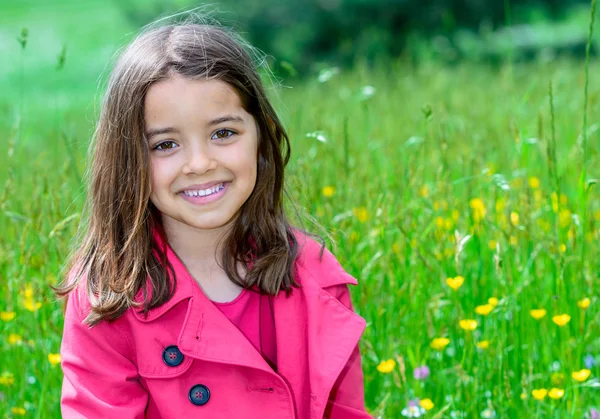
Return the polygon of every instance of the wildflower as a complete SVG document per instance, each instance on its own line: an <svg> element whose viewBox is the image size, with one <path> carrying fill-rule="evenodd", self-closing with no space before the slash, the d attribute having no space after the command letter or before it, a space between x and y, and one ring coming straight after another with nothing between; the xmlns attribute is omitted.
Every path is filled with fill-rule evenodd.
<svg viewBox="0 0 600 419"><path fill-rule="evenodd" d="M444 217L440 216L437 216L435 220L436 227L439 229L443 229L444 227Z"/></svg>
<svg viewBox="0 0 600 419"><path fill-rule="evenodd" d="M0 385L3 385L10 386L14 384L14 377L12 373L5 371L4 371L0 377Z"/></svg>
<svg viewBox="0 0 600 419"><path fill-rule="evenodd" d="M331 186L325 186L324 188L323 186L322 192L323 196L328 197L329 197L333 196L335 192L335 188Z"/></svg>
<svg viewBox="0 0 600 419"><path fill-rule="evenodd" d="M530 314L534 319L539 320L543 318L547 313L548 312L544 309L532 309L534 310L530 310Z"/></svg>
<svg viewBox="0 0 600 419"><path fill-rule="evenodd" d="M0 311L0 319L7 322L12 320L16 317L16 313L14 311L6 312L2 311L1 313Z"/></svg>
<svg viewBox="0 0 600 419"><path fill-rule="evenodd" d="M536 400L540 401L544 399L548 393L548 390L544 388L540 388L542 389L535 389L532 391L532 395Z"/></svg>
<svg viewBox="0 0 600 419"><path fill-rule="evenodd" d="M475 345L480 349L485 350L489 348L489 340L484 340L479 342Z"/></svg>
<svg viewBox="0 0 600 419"><path fill-rule="evenodd" d="M510 235L509 240L510 245L515 246L518 244L518 240L516 236L511 236Z"/></svg>
<svg viewBox="0 0 600 419"><path fill-rule="evenodd" d="M470 319L459 320L459 324L461 328L467 331L473 331L477 328L478 324L476 320Z"/></svg>
<svg viewBox="0 0 600 419"><path fill-rule="evenodd" d="M588 297L582 299L577 302L578 307L582 309L586 309L590 306L591 302L591 301Z"/></svg>
<svg viewBox="0 0 600 419"><path fill-rule="evenodd" d="M392 359L388 359L388 360L381 361L379 365L377 366L377 370L382 373L388 373L392 372L396 365L396 361Z"/></svg>
<svg viewBox="0 0 600 419"><path fill-rule="evenodd" d="M510 217L511 222L514 227L515 225L515 227L519 225L519 214L515 212L511 212Z"/></svg>
<svg viewBox="0 0 600 419"><path fill-rule="evenodd" d="M421 405L420 407L419 400L418 399L409 401L408 406L403 409L402 408L401 414L405 417L412 418L416 418L421 416L426 413L426 411Z"/></svg>
<svg viewBox="0 0 600 419"><path fill-rule="evenodd" d="M449 339L444 337L439 337L441 338L434 338L431 343L430 345L433 349L441 351L442 350L450 343Z"/></svg>
<svg viewBox="0 0 600 419"><path fill-rule="evenodd" d="M572 374L572 378L578 382L582 382L586 381L589 377L591 373L592 372L588 369L582 369L579 371L573 371Z"/></svg>
<svg viewBox="0 0 600 419"><path fill-rule="evenodd" d="M368 212L366 208L364 207L357 207L359 208L354 208L353 211L354 214L362 224L364 222L368 219Z"/></svg>
<svg viewBox="0 0 600 419"><path fill-rule="evenodd" d="M540 181L537 177L533 176L529 178L529 185L531 189L536 189L540 187Z"/></svg>
<svg viewBox="0 0 600 419"><path fill-rule="evenodd" d="M497 242L496 240L490 240L488 243L488 248L491 250L496 250Z"/></svg>
<svg viewBox="0 0 600 419"><path fill-rule="evenodd" d="M594 408L591 408L590 410L585 416L586 419L600 419L600 411Z"/></svg>
<svg viewBox="0 0 600 419"><path fill-rule="evenodd" d="M367 99L371 97L375 94L376 89L372 86L369 85L365 86L364 86L361 91L361 97L363 100Z"/></svg>
<svg viewBox="0 0 600 419"><path fill-rule="evenodd" d="M562 242L559 246L559 250L561 253L565 253L566 251L566 245L563 243Z"/></svg>
<svg viewBox="0 0 600 419"><path fill-rule="evenodd" d="M473 211L473 218L476 223L478 223L483 220L486 214L486 211L484 203L480 198L474 198L470 200L469 204Z"/></svg>
<svg viewBox="0 0 600 419"><path fill-rule="evenodd" d="M485 419L491 419L496 417L496 412L491 408L487 408L481 412L481 417Z"/></svg>
<svg viewBox="0 0 600 419"><path fill-rule="evenodd" d="M430 368L426 365L422 365L424 366L416 367L413 373L415 379L418 380L425 380L429 377L430 373Z"/></svg>
<svg viewBox="0 0 600 419"><path fill-rule="evenodd" d="M434 406L434 404L431 399L427 398L420 400L420 406L424 408L427 411L431 410Z"/></svg>
<svg viewBox="0 0 600 419"><path fill-rule="evenodd" d="M48 359L51 365L53 365L60 364L61 360L61 358L60 354L50 353L48 355Z"/></svg>
<svg viewBox="0 0 600 419"><path fill-rule="evenodd" d="M520 399L522 400L526 400L528 397L528 395L526 391L522 391L521 396L520 394Z"/></svg>
<svg viewBox="0 0 600 419"><path fill-rule="evenodd" d="M22 343L22 339L20 335L16 334L10 334L8 337L8 343L12 345L20 344Z"/></svg>
<svg viewBox="0 0 600 419"><path fill-rule="evenodd" d="M28 310L29 311L34 312L38 310L41 307L42 303L40 302L34 302L34 301L30 299L26 299L23 304L24 308Z"/></svg>
<svg viewBox="0 0 600 419"><path fill-rule="evenodd" d="M553 388L548 392L548 396L553 399L558 399L562 398L564 394L564 390L563 389Z"/></svg>
<svg viewBox="0 0 600 419"><path fill-rule="evenodd" d="M566 209L560 211L559 216L559 223L560 227L566 227L570 225L572 219L572 215L570 210Z"/></svg>
<svg viewBox="0 0 600 419"><path fill-rule="evenodd" d="M26 414L26 410L24 408L20 407L13 407L11 410L11 411L14 415L18 415L22 416Z"/></svg>
<svg viewBox="0 0 600 419"><path fill-rule="evenodd" d="M584 359L584 363L587 369L591 369L597 364L594 356L590 354L587 354Z"/></svg>
<svg viewBox="0 0 600 419"><path fill-rule="evenodd" d="M425 198L429 196L429 190L427 185L423 185L420 190L419 194L420 196Z"/></svg>
<svg viewBox="0 0 600 419"><path fill-rule="evenodd" d="M457 276L453 278L447 278L446 281L447 285L451 288L456 291L457 290L463 285L464 281L464 277L460 276Z"/></svg>
<svg viewBox="0 0 600 419"><path fill-rule="evenodd" d="M488 300L488 303L493 306L497 306L499 302L498 298L494 297L490 297Z"/></svg>
<svg viewBox="0 0 600 419"><path fill-rule="evenodd" d="M563 327L564 326L570 321L571 317L567 314L560 314L562 315L557 315L552 318L553 322L559 326L559 327Z"/></svg>
<svg viewBox="0 0 600 419"><path fill-rule="evenodd" d="M486 316L492 312L494 308L494 306L490 304L484 304L486 305L481 305L476 307L475 310L476 313L481 315Z"/></svg>

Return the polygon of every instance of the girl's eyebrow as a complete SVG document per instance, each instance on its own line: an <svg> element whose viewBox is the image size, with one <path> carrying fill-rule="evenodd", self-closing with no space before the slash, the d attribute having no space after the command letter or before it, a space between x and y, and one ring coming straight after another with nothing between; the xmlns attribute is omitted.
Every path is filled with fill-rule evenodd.
<svg viewBox="0 0 600 419"><path fill-rule="evenodd" d="M225 116L218 117L208 122L207 126L217 125L224 122L231 122L244 123L244 119L237 115L223 115ZM177 133L180 131L176 128L172 127L167 127L165 128L159 128L151 129L146 132L146 137L149 141L153 137L161 134L172 133Z"/></svg>

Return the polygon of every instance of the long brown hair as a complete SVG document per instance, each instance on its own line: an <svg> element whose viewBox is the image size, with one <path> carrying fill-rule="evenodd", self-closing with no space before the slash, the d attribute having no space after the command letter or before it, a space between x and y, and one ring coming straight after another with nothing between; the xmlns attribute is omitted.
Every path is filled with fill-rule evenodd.
<svg viewBox="0 0 600 419"><path fill-rule="evenodd" d="M255 63L258 52L232 30L213 24L186 22L145 28L121 53L110 75L89 154L90 163L86 177L88 193L84 208L84 218L79 227L77 241L65 266L64 284L53 289L58 297L65 298L85 278L87 295L93 309L86 319L87 324L92 326L103 320L115 320L131 307L141 307L134 299L139 290L143 290L145 312L168 301L175 292L169 281L169 271L176 286L173 269L169 266L164 252L153 239L152 230L161 227L160 214L150 201L151 193L149 151L144 134L144 98L150 86L175 74L191 78L219 79L229 84L239 95L244 109L256 119L259 136L257 179L253 192L241 208L225 241L220 259L224 270L231 281L244 288L257 287L261 292L273 295L284 289L287 295L293 287L299 287L293 269L298 249L292 229L320 238L324 246L324 238L292 227L284 214L283 193L292 201L292 207L298 215L298 209L284 187L284 169L290 159L290 146L288 136L267 97ZM251 253L253 265L243 280L236 269L237 261L247 262ZM146 278L150 278L152 291L149 302Z"/></svg>

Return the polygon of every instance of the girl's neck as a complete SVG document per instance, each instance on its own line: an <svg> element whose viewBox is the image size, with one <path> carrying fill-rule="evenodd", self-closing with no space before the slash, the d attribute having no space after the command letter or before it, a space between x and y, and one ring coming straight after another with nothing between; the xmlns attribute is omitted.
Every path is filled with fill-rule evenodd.
<svg viewBox="0 0 600 419"><path fill-rule="evenodd" d="M229 228L229 224L218 228L207 230L198 229L167 217L163 217L163 224L166 236L170 246L173 250L184 263L187 266L195 270L208 271L214 270L218 266L217 261L224 243L224 237Z"/></svg>

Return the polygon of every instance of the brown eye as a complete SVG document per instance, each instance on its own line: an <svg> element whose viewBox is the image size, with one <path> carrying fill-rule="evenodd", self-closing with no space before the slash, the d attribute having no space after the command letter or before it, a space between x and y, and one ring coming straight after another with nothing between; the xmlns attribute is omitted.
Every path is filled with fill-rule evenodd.
<svg viewBox="0 0 600 419"><path fill-rule="evenodd" d="M214 135L213 135L213 139L227 139L235 134L236 133L228 129L221 129L217 131L216 131ZM215 138L214 137L215 135L217 137ZM229 134L229 135L226 134L230 133Z"/></svg>
<svg viewBox="0 0 600 419"><path fill-rule="evenodd" d="M170 149L175 148L175 144L173 141L167 140L168 141L164 141L156 145L153 149L154 150L165 151Z"/></svg>

